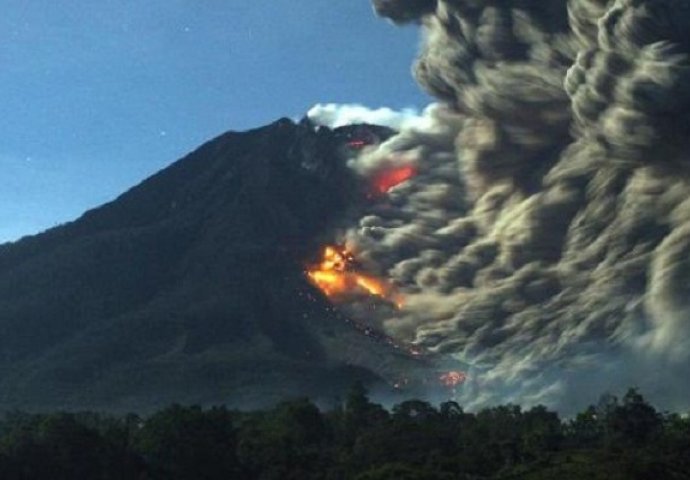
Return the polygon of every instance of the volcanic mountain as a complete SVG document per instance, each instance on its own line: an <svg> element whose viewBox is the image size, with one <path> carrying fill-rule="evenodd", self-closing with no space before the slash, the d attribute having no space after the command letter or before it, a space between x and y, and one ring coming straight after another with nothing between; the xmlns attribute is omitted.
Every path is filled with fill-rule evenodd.
<svg viewBox="0 0 690 480"><path fill-rule="evenodd" d="M419 361L381 336L363 335L356 325L339 314L304 276L304 265L320 250L322 238L358 195L357 181L345 164L348 148L361 145L362 140L352 141L353 135L380 138L391 133L382 127L356 126L332 130L285 119L249 132L223 134L112 201L86 213L75 221L0 247L0 408L87 408L146 411L173 402L257 406L298 394L333 400L355 380L373 383L419 368Z"/></svg>

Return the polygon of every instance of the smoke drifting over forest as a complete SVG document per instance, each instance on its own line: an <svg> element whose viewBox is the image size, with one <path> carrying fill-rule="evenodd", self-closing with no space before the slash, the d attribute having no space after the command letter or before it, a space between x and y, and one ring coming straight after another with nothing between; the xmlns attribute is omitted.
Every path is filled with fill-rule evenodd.
<svg viewBox="0 0 690 480"><path fill-rule="evenodd" d="M402 126L400 134L354 159L352 166L363 176L389 162L414 165L420 173L350 221L343 236L369 270L390 279L406 296L404 308L380 322L388 333L431 350L449 354L471 365L468 383L457 393L466 405L511 401L568 406L605 390L636 385L669 408L688 408L690 387L690 122L690 0L579 0L546 2L534 0L374 0L375 11L396 23L420 23L424 42L412 71L423 88L440 100L417 121ZM311 116L316 122L333 123L338 113L316 109Z"/></svg>

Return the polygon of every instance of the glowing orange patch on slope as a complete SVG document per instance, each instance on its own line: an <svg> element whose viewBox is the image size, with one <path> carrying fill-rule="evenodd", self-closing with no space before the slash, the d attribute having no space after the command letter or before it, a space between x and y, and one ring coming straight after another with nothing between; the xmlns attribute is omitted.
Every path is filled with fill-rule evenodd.
<svg viewBox="0 0 690 480"><path fill-rule="evenodd" d="M400 306L400 300L388 283L375 277L356 272L354 266L354 256L345 247L326 246L320 263L307 270L308 278L329 298L335 299L349 295L366 294L380 297Z"/></svg>
<svg viewBox="0 0 690 480"><path fill-rule="evenodd" d="M380 194L384 194L388 192L393 188L417 175L418 171L415 167L407 165L407 166L392 168L381 171L374 175L372 182L375 193Z"/></svg>

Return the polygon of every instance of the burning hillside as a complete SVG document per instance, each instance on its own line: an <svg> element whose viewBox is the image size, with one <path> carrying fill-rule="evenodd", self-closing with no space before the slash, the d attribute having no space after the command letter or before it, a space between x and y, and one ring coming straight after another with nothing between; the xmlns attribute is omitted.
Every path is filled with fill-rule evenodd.
<svg viewBox="0 0 690 480"><path fill-rule="evenodd" d="M383 142L392 134L390 129L362 125L330 129L284 119L254 131L223 134L108 204L91 211L74 222L0 248L0 342L3 354L0 359L0 408L91 409L144 412L171 403L225 404L255 408L301 394L327 402L342 396L355 380L390 392L388 385L403 377L410 378L410 389L418 378L433 378L433 364L374 328L358 323L335 309L328 298L320 296L304 274L305 259L314 259L314 277L331 293L327 275L335 274L361 301L381 303L381 309L395 309L396 290L335 244L329 250L319 240L337 231L344 211L373 202L365 197L370 184L345 164L348 157L377 146L355 149L346 144L351 141Z"/></svg>
<svg viewBox="0 0 690 480"><path fill-rule="evenodd" d="M355 256L344 247L330 245L323 248L323 256L320 262L308 269L307 274L310 280L330 298L335 301L345 298L364 294L382 298L399 306L402 300L394 292L394 288L385 281L358 271L357 272Z"/></svg>

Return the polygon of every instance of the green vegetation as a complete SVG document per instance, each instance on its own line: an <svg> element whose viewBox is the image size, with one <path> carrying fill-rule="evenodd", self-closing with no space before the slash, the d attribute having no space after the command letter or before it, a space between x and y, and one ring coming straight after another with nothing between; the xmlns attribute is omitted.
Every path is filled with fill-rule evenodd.
<svg viewBox="0 0 690 480"><path fill-rule="evenodd" d="M8 413L0 424L0 478L8 480L117 479L227 480L244 479L279 480L377 480L580 479L595 480L690 479L690 419L678 415L658 412L635 390L631 390L620 400L608 395L572 419L563 420L543 406L525 410L510 404L467 414L456 402L445 402L437 408L420 400L408 400L388 410L369 400L363 387L355 385L341 408L324 413L307 399L288 401L268 410L240 412L221 407L211 408L172 406L144 419L134 415L118 418L91 413L69 414Z"/></svg>

